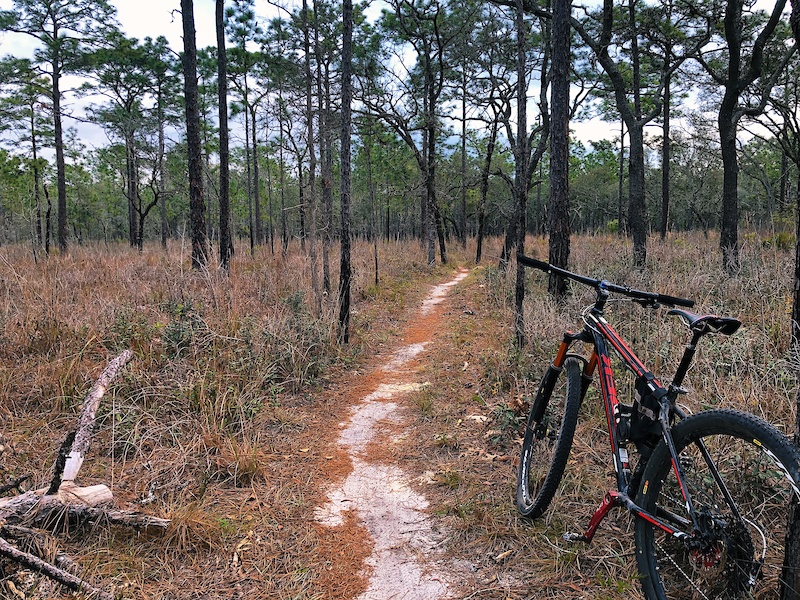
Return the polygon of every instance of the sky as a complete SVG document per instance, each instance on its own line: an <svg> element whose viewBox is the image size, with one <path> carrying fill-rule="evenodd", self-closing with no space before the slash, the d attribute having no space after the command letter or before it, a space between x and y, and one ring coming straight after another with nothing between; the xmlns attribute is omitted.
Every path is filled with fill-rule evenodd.
<svg viewBox="0 0 800 600"><path fill-rule="evenodd" d="M117 21L125 35L142 40L148 36L154 38L162 35L167 38L172 48L177 52L183 49L183 35L180 11L180 0L108 0L117 10ZM194 6L197 48L202 48L216 45L215 17L215 0L194 0ZM36 44L34 39L25 35L0 32L0 57L11 54L17 56L31 56ZM102 147L109 142L101 128L91 124L74 121L68 119L65 124L77 128L82 142L90 148ZM255 0L256 12L259 17L268 18L277 14L278 9L266 0ZM0 0L0 10L8 10L14 7L12 0ZM290 6L299 6L302 0L282 0L283 4ZM64 102L74 107L83 102L68 98ZM66 85L70 86L70 79L66 77Z"/></svg>
<svg viewBox="0 0 800 600"><path fill-rule="evenodd" d="M175 50L182 49L182 29L179 0L108 0L117 10L117 19L124 33L130 37L135 37L141 40L148 36L155 38L163 34ZM216 45L216 38L214 21L215 0L194 0L195 21L197 33L197 44L199 48ZM16 35L0 34L0 56L12 53L17 54L22 52L23 48L33 48L32 42ZM273 15L277 9L265 0L255 0L257 14L262 17ZM0 9L5 10L13 7L13 0L0 0ZM293 2L289 0L288 4L299 4L300 0Z"/></svg>
<svg viewBox="0 0 800 600"><path fill-rule="evenodd" d="M117 19L124 33L130 37L135 37L141 40L148 36L155 38L161 35L165 36L174 50L178 51L182 50L182 26L179 0L108 0L117 10ZM216 45L216 39L214 19L215 7L215 0L194 0L197 41L198 48ZM585 123L572 122L572 126L575 136L583 142L618 137L617 128L609 129L613 125L596 121ZM19 56L30 56L36 43L28 36L0 32L0 56L11 54ZM105 136L99 128L86 125L76 124L79 128L80 136L89 147L101 146L106 144ZM256 14L263 19L277 15L279 10L269 0L255 0ZM291 7L299 7L302 0L276 0ZM13 8L13 0L0 0L0 10ZM772 0L757 0L761 4L771 4Z"/></svg>

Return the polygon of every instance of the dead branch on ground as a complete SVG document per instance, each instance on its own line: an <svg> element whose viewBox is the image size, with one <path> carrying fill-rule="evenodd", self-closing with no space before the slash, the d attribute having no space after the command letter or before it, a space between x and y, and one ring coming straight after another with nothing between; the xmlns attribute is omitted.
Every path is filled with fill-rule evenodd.
<svg viewBox="0 0 800 600"><path fill-rule="evenodd" d="M165 530L171 521L131 511L113 509L109 507L114 498L111 490L104 484L82 487L76 485L75 480L90 448L100 401L111 382L133 357L133 353L128 349L111 361L88 394L82 406L75 431L69 433L61 446L49 488L29 491L9 498L0 498L0 556L15 562L27 569L41 573L74 591L82 591L93 597L110 600L114 596L93 586L76 575L77 567L74 561L62 553L55 550L55 543L46 531L54 531L78 525L101 523L130 527L138 530L147 529ZM0 488L3 494L18 488L28 475Z"/></svg>

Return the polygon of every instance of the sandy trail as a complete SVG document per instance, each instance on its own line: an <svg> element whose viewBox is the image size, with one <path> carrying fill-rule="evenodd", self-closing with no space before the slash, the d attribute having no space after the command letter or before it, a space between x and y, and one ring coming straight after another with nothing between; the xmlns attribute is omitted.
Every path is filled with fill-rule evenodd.
<svg viewBox="0 0 800 600"><path fill-rule="evenodd" d="M417 380L419 376L414 366L437 330L442 311L440 306L451 289L468 275L468 271L462 269L451 281L433 288L423 302L405 333L404 342L385 363L378 366L370 377L373 390L355 403L349 421L342 424L338 445L347 451L352 463L352 470L341 486L328 492L328 504L316 509L316 519L325 526L335 527L344 524L344 511L352 511L374 539L373 553L366 560L369 572L369 587L357 600L432 600L452 598L448 576L430 559L440 541L426 512L428 500L411 488L410 482L413 477L399 465L371 458L367 451L371 442L389 443L405 432L403 408L398 402L405 394L422 389L426 384ZM385 438L387 430L393 431L394 438Z"/></svg>

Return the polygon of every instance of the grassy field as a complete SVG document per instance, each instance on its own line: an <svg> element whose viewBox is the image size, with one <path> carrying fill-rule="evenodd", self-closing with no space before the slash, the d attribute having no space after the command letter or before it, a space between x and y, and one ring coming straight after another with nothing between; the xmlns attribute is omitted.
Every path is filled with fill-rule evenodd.
<svg viewBox="0 0 800 600"><path fill-rule="evenodd" d="M174 246L166 254L154 247L139 255L126 247L76 247L66 256L35 264L25 248L0 248L0 484L29 473L36 488L46 483L55 455L89 387L109 359L129 346L137 356L104 399L95 446L81 473L81 484L108 483L118 504L174 520L166 536L148 536L106 527L58 534L58 545L79 561L90 580L132 598L352 598L364 587L359 573L364 549L343 555L308 517L324 494L321 484L337 466L320 458L336 437L319 433L335 431L344 411L329 391L395 335L432 282L443 280L457 264L472 267L470 256L452 248L452 265L427 270L417 242L380 245L381 282L375 286L370 245L355 246L354 343L344 349L335 344L334 301L327 299L321 315L311 314L309 265L296 247L285 260L262 249L254 256L236 256L231 276L190 271L184 247ZM547 296L544 275L529 273L526 312L529 345L520 352L510 346L513 281L496 270L497 241L493 241L481 266L453 294L450 320L433 346L425 375L432 385L413 396L416 438L397 450L398 459L429 477L421 483L446 534L446 551L465 565L463 598L624 598L636 593L629 517L614 513L591 547L569 546L560 540L564 530L581 530L610 483L599 404L586 403L568 478L548 517L531 525L515 516L513 493L520 423L529 399L565 328L580 327L579 311L593 299L577 287L565 306L555 306ZM732 338L706 338L687 380L692 408L734 406L759 414L789 433L793 431L796 362L787 355L793 253L762 242L757 234L745 236L741 272L733 278L722 276L716 240L690 234L650 240L648 270L633 270L628 245L615 237L574 237L570 269L621 284L696 299L700 311L740 317L746 326ZM607 317L655 372L672 375L687 335L676 318L626 303L612 306ZM11 596L9 582L29 597L56 597L55 590L0 560L0 596ZM546 241L529 239L529 255L546 258Z"/></svg>

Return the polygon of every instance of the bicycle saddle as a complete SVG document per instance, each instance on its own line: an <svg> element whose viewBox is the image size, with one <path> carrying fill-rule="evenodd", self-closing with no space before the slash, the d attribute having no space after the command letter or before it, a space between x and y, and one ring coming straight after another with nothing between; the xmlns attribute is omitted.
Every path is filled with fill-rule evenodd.
<svg viewBox="0 0 800 600"><path fill-rule="evenodd" d="M729 317L721 317L714 315L699 315L680 309L673 309L667 312L670 315L677 315L683 319L688 325L691 330L700 334L713 333L719 333L725 335L731 335L737 331L741 325L741 321L735 318Z"/></svg>

